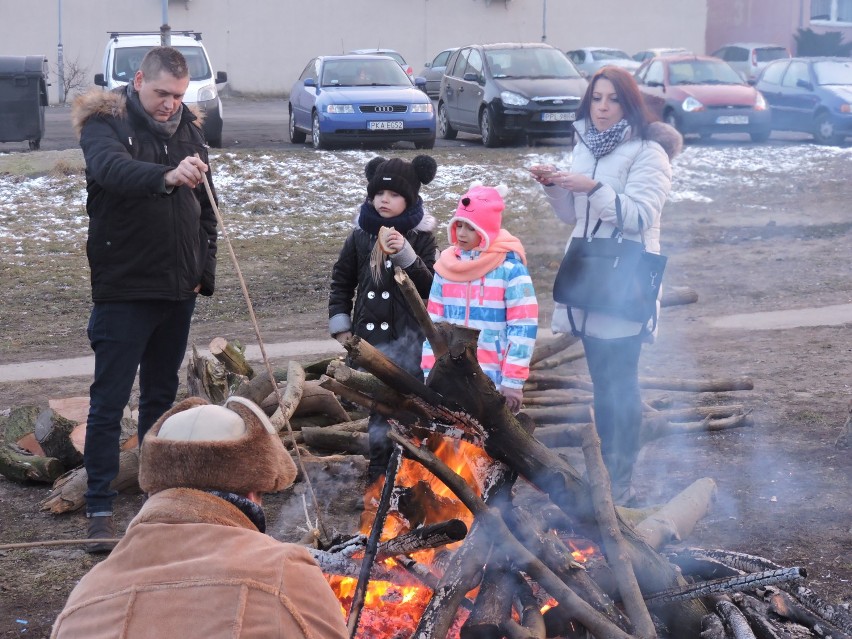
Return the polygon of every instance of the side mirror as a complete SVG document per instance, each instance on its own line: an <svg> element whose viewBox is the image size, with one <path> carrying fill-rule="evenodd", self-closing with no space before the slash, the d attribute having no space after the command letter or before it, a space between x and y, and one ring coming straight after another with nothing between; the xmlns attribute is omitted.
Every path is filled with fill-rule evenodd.
<svg viewBox="0 0 852 639"><path fill-rule="evenodd" d="M651 80L646 83L646 86L651 87L664 87L663 83L659 82L660 81Z"/></svg>
<svg viewBox="0 0 852 639"><path fill-rule="evenodd" d="M94 75L94 84L97 86L107 87L107 84L103 73L99 73Z"/></svg>
<svg viewBox="0 0 852 639"><path fill-rule="evenodd" d="M481 77L477 74L472 72L468 72L464 74L463 79L464 81L473 82L478 82L480 78Z"/></svg>
<svg viewBox="0 0 852 639"><path fill-rule="evenodd" d="M317 85L316 79L310 77L305 79L303 83L305 87L316 87Z"/></svg>
<svg viewBox="0 0 852 639"><path fill-rule="evenodd" d="M227 74L226 72L218 71L216 75L216 78L215 83L217 84L221 84L227 82L228 78L227 79Z"/></svg>
<svg viewBox="0 0 852 639"><path fill-rule="evenodd" d="M419 87L423 87L425 86L427 81L425 77L419 76L418 76L414 78L414 82L415 86Z"/></svg>
<svg viewBox="0 0 852 639"><path fill-rule="evenodd" d="M424 65L425 68L431 68L432 64L431 62L426 62Z"/></svg>
<svg viewBox="0 0 852 639"><path fill-rule="evenodd" d="M796 87L803 88L809 91L813 91L813 84L808 81L803 79L799 79L796 83Z"/></svg>

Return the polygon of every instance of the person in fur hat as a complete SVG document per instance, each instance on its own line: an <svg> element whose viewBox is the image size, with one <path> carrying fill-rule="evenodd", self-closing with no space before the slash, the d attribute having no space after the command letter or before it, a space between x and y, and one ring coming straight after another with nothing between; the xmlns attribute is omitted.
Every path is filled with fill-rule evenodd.
<svg viewBox="0 0 852 639"><path fill-rule="evenodd" d="M652 122L633 76L621 68L606 65L593 75L578 110L571 169L564 172L549 164L531 167L532 176L541 184L557 216L563 221L574 225L571 237L612 237L620 231L625 239L644 242L647 252L660 253L661 212L671 189L671 160L682 148L682 137L674 128L660 122ZM611 477L613 496L617 504L628 505L636 499L631 483L633 470L638 453L642 410L638 374L638 362L643 341L652 341L656 332L657 316L645 324L601 313L557 305L553 318L554 332L572 331L581 336L593 385L595 425L601 440L603 457Z"/></svg>
<svg viewBox="0 0 852 639"><path fill-rule="evenodd" d="M158 420L142 442L138 484L150 495L109 557L90 570L74 588L53 626L52 639L163 637L210 639L238 636L244 639L298 638L341 639L349 637L340 605L316 563L304 547L277 541L266 534L262 494L281 491L293 483L297 469L268 418L258 406L245 398L232 397L221 407L196 397L182 401Z"/></svg>
<svg viewBox="0 0 852 639"><path fill-rule="evenodd" d="M425 211L419 192L422 184L429 184L437 173L437 163L429 155L417 155L409 162L401 158L374 157L366 164L367 197L358 210L355 227L346 239L332 270L329 298L329 333L342 344L354 334L378 348L403 369L419 377L421 373L419 363L423 332L393 277L395 267L402 267L424 300L429 295L438 245L433 232L436 225L434 217ZM384 473L391 453L387 422L377 414L372 414L369 421L370 460L368 478L371 482Z"/></svg>
<svg viewBox="0 0 852 639"><path fill-rule="evenodd" d="M174 402L197 294L212 296L215 280L217 237L215 212L201 181L208 170L207 151L199 117L181 103L190 81L185 57L172 47L155 47L146 54L131 83L108 93L98 88L75 99L71 116L85 157L89 227L86 250L90 268L93 306L87 332L95 357L95 375L90 391L84 458L88 481L86 495L87 538L95 540L116 537L112 510L116 492L109 486L118 473L120 424L138 370L140 387L138 434L140 444L149 428ZM88 552L109 552L111 545L96 541L87 547Z"/></svg>
<svg viewBox="0 0 852 639"><path fill-rule="evenodd" d="M502 227L503 199L507 192L505 185L490 187L474 181L469 190L460 198L457 209L447 226L451 246L442 252L435 265L435 275L426 309L434 322L442 321L480 329L476 354L480 366L506 399L508 408L516 413L520 410L523 399L522 387L529 375L529 366L536 339L538 323L538 305L533 285L526 265L525 250L519 240ZM421 366L427 375L434 366L435 356L427 340L423 345Z"/></svg>

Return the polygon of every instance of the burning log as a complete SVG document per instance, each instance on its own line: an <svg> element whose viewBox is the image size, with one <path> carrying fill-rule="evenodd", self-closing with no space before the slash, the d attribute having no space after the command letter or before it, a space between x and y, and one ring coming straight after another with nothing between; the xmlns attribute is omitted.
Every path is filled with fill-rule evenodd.
<svg viewBox="0 0 852 639"><path fill-rule="evenodd" d="M725 631L724 625L720 617L716 614L711 613L707 615L702 619L701 628L700 639L729 639L729 635Z"/></svg>
<svg viewBox="0 0 852 639"><path fill-rule="evenodd" d="M646 598L647 605L663 605L692 598L705 597L715 593L729 593L755 589L759 587L801 580L806 577L806 569L798 567L792 567L742 575L702 582L654 594Z"/></svg>
<svg viewBox="0 0 852 639"><path fill-rule="evenodd" d="M399 267L395 267L395 273L394 278L405 298L411 311L424 331L424 335L429 342L437 358L446 352L447 345L441 336L437 333L422 299L407 274Z"/></svg>
<svg viewBox="0 0 852 639"><path fill-rule="evenodd" d="M780 616L800 624L822 636L827 635L826 628L830 632L832 639L850 639L850 634L838 628L824 618L816 614L803 605L786 592L776 589L772 589L766 594L770 610Z"/></svg>
<svg viewBox="0 0 852 639"><path fill-rule="evenodd" d="M726 625L731 629L734 639L757 639L747 620L741 611L732 603L728 601L722 600L716 604L716 610Z"/></svg>
<svg viewBox="0 0 852 639"><path fill-rule="evenodd" d="M651 639L656 637L656 632L648 610L645 604L630 561L629 549L620 529L612 498L610 478L604 463L601 451L601 442L594 428L588 427L584 436L583 451L590 482L593 506L600 530L604 548L611 569L615 577L624 606L637 634L640 639Z"/></svg>
<svg viewBox="0 0 852 639"><path fill-rule="evenodd" d="M306 548L318 565L324 574L353 578L357 578L361 570L362 560L353 559L341 553L332 553L307 546ZM417 577L398 567L388 568L384 563L373 563L370 572L370 580L375 581L383 581L404 587L419 586L423 584Z"/></svg>
<svg viewBox="0 0 852 639"><path fill-rule="evenodd" d="M506 557L498 557L493 553L489 558L473 609L461 629L460 639L486 639L502 636L501 625L505 620L511 617L513 595L516 587L515 574L509 567Z"/></svg>
<svg viewBox="0 0 852 639"><path fill-rule="evenodd" d="M787 633L782 634L768 619L768 606L755 598L743 593L736 593L732 597L749 624L754 630L756 635L761 639L784 639L788 636Z"/></svg>
<svg viewBox="0 0 852 639"><path fill-rule="evenodd" d="M405 555L415 552L436 548L462 540L466 537L468 530L467 526L461 519L452 519L447 521L421 526L406 534L398 536L393 539L380 543L378 549L378 558L390 556Z"/></svg>

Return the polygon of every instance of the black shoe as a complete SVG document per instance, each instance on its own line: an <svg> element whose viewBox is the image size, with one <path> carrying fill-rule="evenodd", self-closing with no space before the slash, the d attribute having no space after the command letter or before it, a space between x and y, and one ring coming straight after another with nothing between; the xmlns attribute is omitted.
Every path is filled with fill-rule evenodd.
<svg viewBox="0 0 852 639"><path fill-rule="evenodd" d="M111 540L115 538L115 528L114 519L112 514L102 515L87 515L87 539L92 540ZM115 544L114 541L86 544L86 551L91 554L102 554L111 552Z"/></svg>

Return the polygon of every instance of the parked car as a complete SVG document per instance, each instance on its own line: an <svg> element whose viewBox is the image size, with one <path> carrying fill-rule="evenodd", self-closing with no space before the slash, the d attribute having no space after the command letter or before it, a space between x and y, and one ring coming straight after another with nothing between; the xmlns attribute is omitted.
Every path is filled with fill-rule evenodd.
<svg viewBox="0 0 852 639"><path fill-rule="evenodd" d="M480 134L486 147L498 146L502 141L523 138L571 136L573 131L572 123L588 83L562 51L544 43L509 43L465 46L451 55L441 82L438 107L438 130L443 139L454 139L459 131Z"/></svg>
<svg viewBox="0 0 852 639"><path fill-rule="evenodd" d="M650 58L673 55L691 55L693 52L683 48L650 48L638 52L632 56L635 61L641 63Z"/></svg>
<svg viewBox="0 0 852 639"><path fill-rule="evenodd" d="M214 75L207 51L198 32L192 31L173 31L171 35L171 45L179 50L185 57L190 75L190 81L183 100L187 105L196 106L204 113L203 131L209 146L220 147L222 143L223 111L219 91L227 81L227 73L220 71ZM111 32L104 51L102 71L94 76L94 84L110 90L127 84L133 77L147 52L161 43L161 36L158 32Z"/></svg>
<svg viewBox="0 0 852 639"><path fill-rule="evenodd" d="M710 54L727 62L747 81L754 81L762 69L770 62L778 59L791 57L790 52L784 47L779 45L760 43L735 43L724 46Z"/></svg>
<svg viewBox="0 0 852 639"><path fill-rule="evenodd" d="M569 58L580 71L588 77L592 75L602 66L611 65L620 66L633 73L641 64L633 59L625 52L616 48L594 47L586 47L565 52Z"/></svg>
<svg viewBox="0 0 852 639"><path fill-rule="evenodd" d="M771 125L773 130L802 131L812 133L816 141L822 144L840 144L846 136L852 136L852 58L813 57L777 60L767 65L758 78L755 86L765 97L771 108Z"/></svg>
<svg viewBox="0 0 852 639"><path fill-rule="evenodd" d="M403 69L410 78L414 77L413 72L413 68L408 64L400 53L391 49L373 48L371 49L361 49L353 50L348 53L351 55L383 55L393 58Z"/></svg>
<svg viewBox="0 0 852 639"><path fill-rule="evenodd" d="M437 97L440 91L441 78L444 74L447 62L450 56L458 48L450 48L442 51L434 57L431 62L426 62L423 68L418 75L424 77L426 81L425 89L426 93L432 97Z"/></svg>
<svg viewBox="0 0 852 639"><path fill-rule="evenodd" d="M386 56L358 55L354 56L321 56L311 60L291 89L288 106L289 116L289 138L292 143L303 143L309 133L314 147L320 150L338 144L388 143L410 140L419 149L432 149L435 141L436 121L432 102L422 89L426 80L418 77L414 84L397 62Z"/></svg>
<svg viewBox="0 0 852 639"><path fill-rule="evenodd" d="M755 141L765 141L770 135L770 114L765 100L759 91L747 83L726 63L717 58L706 56L668 56L648 59L637 72L636 78L645 103L652 113L685 134L698 134L703 137L717 133L746 132Z"/></svg>

